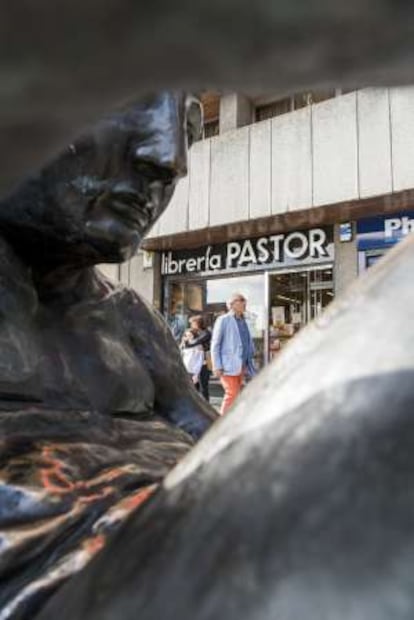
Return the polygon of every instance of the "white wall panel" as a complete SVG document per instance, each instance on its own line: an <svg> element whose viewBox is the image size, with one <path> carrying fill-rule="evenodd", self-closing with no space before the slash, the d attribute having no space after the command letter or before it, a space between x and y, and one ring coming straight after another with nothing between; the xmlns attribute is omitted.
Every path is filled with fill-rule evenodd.
<svg viewBox="0 0 414 620"><path fill-rule="evenodd" d="M248 163L249 133L249 127L245 127L211 139L211 174L210 197L210 226L224 224L248 219L248 178L249 174Z"/></svg>
<svg viewBox="0 0 414 620"><path fill-rule="evenodd" d="M154 268L144 269L143 264L143 257L141 252L138 252L129 262L129 286L134 289L149 302L152 303L154 296Z"/></svg>
<svg viewBox="0 0 414 620"><path fill-rule="evenodd" d="M273 214L283 213L287 211L309 207L312 200L311 136L310 108L300 110L274 118L271 123L272 127L272 162L271 166L272 176L271 210Z"/></svg>
<svg viewBox="0 0 414 620"><path fill-rule="evenodd" d="M347 95L335 98L312 106L313 146L313 180L314 206L358 198L357 132L356 119L356 92Z"/></svg>
<svg viewBox="0 0 414 620"><path fill-rule="evenodd" d="M188 213L189 183L189 175L179 180L176 187L172 198L166 210L159 220L159 233L161 236L185 231L187 229Z"/></svg>
<svg viewBox="0 0 414 620"><path fill-rule="evenodd" d="M190 151L190 159L189 174L190 178L189 195L189 230L205 228L209 225L209 201L210 179L210 158L211 140L204 140L198 142L193 145Z"/></svg>
<svg viewBox="0 0 414 620"><path fill-rule="evenodd" d="M271 120L255 124L250 127L250 166L249 217L252 219L271 215Z"/></svg>
<svg viewBox="0 0 414 620"><path fill-rule="evenodd" d="M391 117L392 153L393 181L394 192L414 187L414 86L390 89Z"/></svg>
<svg viewBox="0 0 414 620"><path fill-rule="evenodd" d="M120 282L124 284L125 286L129 287L130 283L130 261L126 261L128 262L121 263L119 266L119 276Z"/></svg>
<svg viewBox="0 0 414 620"><path fill-rule="evenodd" d="M392 186L390 123L389 97L387 88L371 88L357 92L358 133L359 159L359 176L360 198L392 192Z"/></svg>
<svg viewBox="0 0 414 620"><path fill-rule="evenodd" d="M119 280L119 275L120 271L119 266L118 264L111 263L109 264L102 264L98 265L98 269L108 278L114 281L114 282L118 282Z"/></svg>
<svg viewBox="0 0 414 620"><path fill-rule="evenodd" d="M193 230L281 213L298 209L379 195L414 187L414 87L368 89L339 97L247 127L241 128L195 144L190 155L189 178L180 181L170 205L160 221L150 233L150 237L183 232L189 227Z"/></svg>

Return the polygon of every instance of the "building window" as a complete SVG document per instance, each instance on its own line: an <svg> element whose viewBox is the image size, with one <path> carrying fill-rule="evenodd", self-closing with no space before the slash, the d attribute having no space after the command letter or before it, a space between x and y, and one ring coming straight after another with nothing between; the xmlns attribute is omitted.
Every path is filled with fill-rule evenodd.
<svg viewBox="0 0 414 620"><path fill-rule="evenodd" d="M275 101L269 103L257 105L255 109L255 121L257 122L265 120L303 108L310 105L318 103L336 96L336 90L332 88L330 89L323 89L301 93Z"/></svg>
<svg viewBox="0 0 414 620"><path fill-rule="evenodd" d="M210 120L204 123L203 134L203 138L205 139L210 138L219 134L219 119L217 118L218 119Z"/></svg>
<svg viewBox="0 0 414 620"><path fill-rule="evenodd" d="M283 99L262 105L256 106L255 111L255 118L256 122L269 119L279 115L287 113L292 111L292 98L288 97Z"/></svg>
<svg viewBox="0 0 414 620"><path fill-rule="evenodd" d="M203 108L204 123L202 135L203 139L209 138L219 134L220 97L219 92L207 91L201 94L200 98Z"/></svg>
<svg viewBox="0 0 414 620"><path fill-rule="evenodd" d="M334 88L330 89L326 89L306 92L297 94L293 96L294 102L294 108L295 110L333 98L337 94Z"/></svg>

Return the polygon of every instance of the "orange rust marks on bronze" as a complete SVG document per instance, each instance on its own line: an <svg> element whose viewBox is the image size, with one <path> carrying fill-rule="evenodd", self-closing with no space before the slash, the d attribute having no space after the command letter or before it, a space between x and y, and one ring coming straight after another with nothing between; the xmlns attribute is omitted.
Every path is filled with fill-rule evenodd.
<svg viewBox="0 0 414 620"><path fill-rule="evenodd" d="M56 444L42 446L40 458L43 462L40 472L41 483L44 489L51 493L61 495L76 492L88 492L88 496L82 498L84 502L90 502L107 496L115 490L112 486L92 492L97 486L104 485L112 482L124 475L131 472L131 466L114 467L90 480L81 480L75 481L71 480L65 470L67 466L63 460L56 455L57 453L70 454L71 451L70 446L64 446Z"/></svg>
<svg viewBox="0 0 414 620"><path fill-rule="evenodd" d="M53 455L58 446L51 446L43 446L41 452L41 457L43 461L48 467L42 467L40 471L40 477L42 485L45 489L52 493L59 494L65 494L75 490L75 484L69 480L65 472L63 471L64 463Z"/></svg>
<svg viewBox="0 0 414 620"><path fill-rule="evenodd" d="M109 496L113 493L115 492L115 491L114 487L106 487L95 493L80 497L79 500L80 504L89 504ZM81 488L82 488L80 484L79 486Z"/></svg>
<svg viewBox="0 0 414 620"><path fill-rule="evenodd" d="M92 557L97 553L105 546L106 542L106 537L102 534L98 534L84 541L83 546L88 555Z"/></svg>
<svg viewBox="0 0 414 620"><path fill-rule="evenodd" d="M135 509L146 501L155 491L159 486L158 484L154 484L147 487L141 489L135 494L126 498L122 503L127 510L131 510Z"/></svg>

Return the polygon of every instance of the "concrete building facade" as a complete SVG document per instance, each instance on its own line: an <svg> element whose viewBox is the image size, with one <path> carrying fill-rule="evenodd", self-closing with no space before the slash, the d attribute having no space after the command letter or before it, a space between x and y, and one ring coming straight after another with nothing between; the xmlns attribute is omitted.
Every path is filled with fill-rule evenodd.
<svg viewBox="0 0 414 620"><path fill-rule="evenodd" d="M203 312L212 320L224 308L218 297L233 287L244 289L252 309L252 328L259 345L259 363L266 363L302 325L315 316L365 268L402 236L411 231L411 218L414 202L414 87L368 88L343 94L338 90L322 101L310 95L275 100L232 93L220 96L216 106L209 104L220 117L206 120L206 138L194 144L190 152L188 176L179 182L169 207L151 231L137 256L127 265L122 266L114 275L136 289L168 316L172 304L181 311L184 322L191 314Z"/></svg>

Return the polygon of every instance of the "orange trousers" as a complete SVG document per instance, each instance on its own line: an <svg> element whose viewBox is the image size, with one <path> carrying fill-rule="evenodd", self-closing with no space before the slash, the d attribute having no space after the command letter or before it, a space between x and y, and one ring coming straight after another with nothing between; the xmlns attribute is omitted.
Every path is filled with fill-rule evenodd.
<svg viewBox="0 0 414 620"><path fill-rule="evenodd" d="M230 407L238 395L240 393L243 381L243 374L234 376L226 375L221 375L220 380L221 384L224 390L224 397L221 405L220 412L221 415L224 415Z"/></svg>

